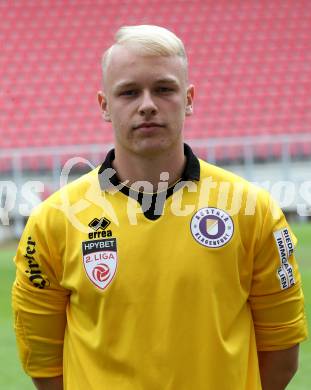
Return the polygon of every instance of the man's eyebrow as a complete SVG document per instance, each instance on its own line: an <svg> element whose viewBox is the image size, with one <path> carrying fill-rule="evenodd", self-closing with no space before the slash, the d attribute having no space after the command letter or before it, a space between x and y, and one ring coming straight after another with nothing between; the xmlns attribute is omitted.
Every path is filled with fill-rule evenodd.
<svg viewBox="0 0 311 390"><path fill-rule="evenodd" d="M117 91L123 89L137 87L139 86L139 83L132 81L122 81L120 82L113 87L114 91ZM164 78L160 78L155 80L154 84L173 84L177 86L179 85L179 84L178 80L172 77L166 77Z"/></svg>
<svg viewBox="0 0 311 390"><path fill-rule="evenodd" d="M168 84L172 84L179 85L179 83L177 79L169 77L165 78L162 78L155 81L155 83L161 84L160 83L166 84L164 83Z"/></svg>
<svg viewBox="0 0 311 390"><path fill-rule="evenodd" d="M135 82L127 81L122 81L120 82L114 86L114 89L115 91L126 88L136 87L139 85Z"/></svg>

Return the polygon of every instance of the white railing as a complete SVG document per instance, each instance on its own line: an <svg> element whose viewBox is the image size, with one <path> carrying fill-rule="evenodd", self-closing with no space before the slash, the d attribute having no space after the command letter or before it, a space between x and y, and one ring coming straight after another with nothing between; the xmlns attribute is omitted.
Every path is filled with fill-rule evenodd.
<svg viewBox="0 0 311 390"><path fill-rule="evenodd" d="M290 181L299 185L304 181L311 181L311 128L310 134L280 135L273 135L219 138L195 139L187 139L186 142L191 145L197 154L202 158L212 163L220 164L252 181ZM11 181L17 195L17 201L23 186L27 180L41 180L50 191L58 190L60 183L60 172L65 161L71 157L84 157L94 166L100 165L109 149L113 148L113 144L88 144L80 145L49 147L13 148L0 150L0 184ZM50 158L49 162L44 171L38 172L27 168L26 159L43 159ZM277 147L277 154L271 153L274 158L265 162L258 163L258 146L264 151L264 155L269 155L268 149ZM297 159L297 155L292 151L293 147L303 150L305 154L304 158ZM298 196L287 210L292 210L299 201ZM233 155L235 159L230 161L230 148L237 148ZM4 190L0 188L0 202L4 194ZM3 170L4 164L4 160L6 164ZM89 169L86 165L84 169ZM75 173L79 175L79 170Z"/></svg>

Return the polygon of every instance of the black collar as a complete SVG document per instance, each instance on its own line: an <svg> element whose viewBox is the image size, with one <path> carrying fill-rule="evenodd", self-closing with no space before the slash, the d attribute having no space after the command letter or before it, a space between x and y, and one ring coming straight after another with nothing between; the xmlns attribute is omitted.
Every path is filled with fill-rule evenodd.
<svg viewBox="0 0 311 390"><path fill-rule="evenodd" d="M105 159L98 172L100 185L102 190L106 190L112 186L116 186L121 183L112 165L112 163L115 158L115 153L113 149L108 152ZM186 144L184 144L184 154L186 157L186 164L180 180L188 181L195 180L197 181L200 180L200 166L198 158L194 154L191 148ZM107 169L109 173L107 177ZM105 171L106 175L102 175Z"/></svg>
<svg viewBox="0 0 311 390"><path fill-rule="evenodd" d="M184 153L186 157L186 164L180 180L172 186L168 188L163 197L161 193L148 194L141 192L137 193L135 198L141 205L144 215L147 219L155 221L162 215L164 208L165 200L181 187L176 185L182 181L186 182L187 181L200 180L200 165L199 161L188 145L184 144ZM116 172L112 167L112 163L115 157L114 149L108 152L108 153L104 162L100 168L98 173L99 181L102 190L107 190L113 188L118 190L127 196L131 196L130 188L121 184ZM148 201L144 204L144 199Z"/></svg>

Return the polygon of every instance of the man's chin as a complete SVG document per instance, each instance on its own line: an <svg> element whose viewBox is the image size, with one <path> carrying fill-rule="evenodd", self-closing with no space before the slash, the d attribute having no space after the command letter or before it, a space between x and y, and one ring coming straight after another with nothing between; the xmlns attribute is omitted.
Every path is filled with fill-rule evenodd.
<svg viewBox="0 0 311 390"><path fill-rule="evenodd" d="M150 139L146 140L142 140L138 143L135 146L135 150L136 154L146 157L155 157L172 148L172 144L171 143L166 141L167 140L153 140Z"/></svg>

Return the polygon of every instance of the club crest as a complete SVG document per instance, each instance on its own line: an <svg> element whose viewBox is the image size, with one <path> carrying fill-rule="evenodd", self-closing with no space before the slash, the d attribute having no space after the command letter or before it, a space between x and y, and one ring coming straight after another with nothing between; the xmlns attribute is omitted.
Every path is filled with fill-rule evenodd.
<svg viewBox="0 0 311 390"><path fill-rule="evenodd" d="M116 238L112 238L108 239L87 241L82 242L83 263L85 271L90 281L97 287L102 290L106 289L113 279L115 275L117 267L117 255Z"/></svg>
<svg viewBox="0 0 311 390"><path fill-rule="evenodd" d="M192 235L197 242L207 247L214 248L218 248L223 246L229 242L233 235L234 231L234 227L232 219L229 214L222 210L217 208L211 207L207 207L199 210L193 215L190 226Z"/></svg>

